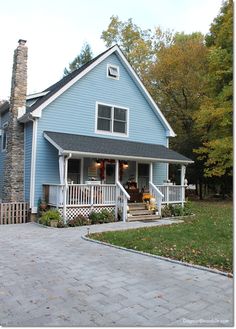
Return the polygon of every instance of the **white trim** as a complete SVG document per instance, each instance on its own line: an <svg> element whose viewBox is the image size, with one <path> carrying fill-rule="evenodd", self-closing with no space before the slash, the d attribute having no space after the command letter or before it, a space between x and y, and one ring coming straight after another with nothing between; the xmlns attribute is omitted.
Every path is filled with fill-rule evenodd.
<svg viewBox="0 0 236 329"><path fill-rule="evenodd" d="M28 100L41 97L44 96L50 92L51 91L45 91L43 92L36 93L34 94L30 94L26 96L26 100Z"/></svg>
<svg viewBox="0 0 236 329"><path fill-rule="evenodd" d="M47 100L32 112L33 117L34 116L41 117L41 111L59 96L63 93L75 83L79 80L114 52L117 52L123 62L134 77L134 78L146 97L150 104L156 111L156 112L160 117L163 123L166 126L167 130L166 136L172 137L176 136L176 135L164 116L156 104L136 73L123 54L117 45L116 45L100 57L85 69L73 79L70 81Z"/></svg>
<svg viewBox="0 0 236 329"><path fill-rule="evenodd" d="M115 159L119 159L136 160L140 160L144 162L148 162L150 161L154 162L171 163L180 163L185 164L194 163L194 161L180 160L167 159L157 158L151 158L134 156L120 155L111 154L103 153L105 154L99 153L84 152L68 150L64 150L63 153L66 154L70 153L86 157L99 158L107 158L107 157Z"/></svg>
<svg viewBox="0 0 236 329"><path fill-rule="evenodd" d="M64 154L64 152L62 148L57 144L44 132L44 136L54 147L58 149L58 151L62 154Z"/></svg>
<svg viewBox="0 0 236 329"><path fill-rule="evenodd" d="M129 137L129 108L122 106L123 105L110 104L97 101L96 100L95 119L95 133L98 134L114 136L127 137ZM112 131L107 131L99 130L97 129L98 117L98 106L101 105L102 105L110 107L112 111L111 121L112 127L111 126ZM126 110L126 133L123 133L113 132L114 118L114 109L116 108L122 109Z"/></svg>
<svg viewBox="0 0 236 329"><path fill-rule="evenodd" d="M119 80L120 77L119 66L111 64L107 64L107 78L109 78L115 80ZM117 70L117 76L113 76L109 75L109 68Z"/></svg>
<svg viewBox="0 0 236 329"><path fill-rule="evenodd" d="M83 184L84 180L84 158L83 157L79 160L81 160L80 163L80 168L81 166L80 171L80 184Z"/></svg>
<svg viewBox="0 0 236 329"><path fill-rule="evenodd" d="M32 143L31 162L31 168L30 187L30 207L33 213L33 209L35 210L34 204L35 190L35 179L36 161L36 157L37 139L37 135L38 119L34 119L36 120L33 120L32 139Z"/></svg>

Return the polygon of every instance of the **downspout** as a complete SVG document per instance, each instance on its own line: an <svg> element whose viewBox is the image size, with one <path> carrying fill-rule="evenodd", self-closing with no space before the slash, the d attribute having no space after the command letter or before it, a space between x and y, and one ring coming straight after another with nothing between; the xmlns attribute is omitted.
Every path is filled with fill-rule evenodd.
<svg viewBox="0 0 236 329"><path fill-rule="evenodd" d="M38 122L38 118L29 118L29 120L33 122L32 135L32 142L31 161L31 168L30 187L30 204L31 212L33 213L37 213L37 207L34 207L35 189L35 179L36 161L36 156L37 138L37 132Z"/></svg>
<svg viewBox="0 0 236 329"><path fill-rule="evenodd" d="M67 180L68 168L68 161L72 156L72 154L70 153L66 156L65 157L65 164L64 177L64 181L63 198L63 219L65 224L66 222L67 217L66 214L66 204L68 184Z"/></svg>

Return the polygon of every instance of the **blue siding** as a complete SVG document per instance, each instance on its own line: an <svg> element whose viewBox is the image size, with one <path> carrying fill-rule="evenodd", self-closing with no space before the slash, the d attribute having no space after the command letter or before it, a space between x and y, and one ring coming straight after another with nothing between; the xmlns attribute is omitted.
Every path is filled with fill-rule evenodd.
<svg viewBox="0 0 236 329"><path fill-rule="evenodd" d="M2 138L0 135L0 200L2 197L3 187L4 169L4 164L6 153L6 151L2 151ZM0 126L1 127L8 121L9 117L9 112L5 112L1 117Z"/></svg>
<svg viewBox="0 0 236 329"><path fill-rule="evenodd" d="M30 123L25 124L24 136L25 144L24 153L25 151L24 164L24 169L25 167L24 174L24 187L25 201L29 202L30 200L30 187L31 169L31 165L32 145L32 126L33 126L32 122L28 122Z"/></svg>
<svg viewBox="0 0 236 329"><path fill-rule="evenodd" d="M153 183L156 185L162 185L165 179L166 180L167 178L167 172L168 164L162 163L154 163L153 168Z"/></svg>
<svg viewBox="0 0 236 329"><path fill-rule="evenodd" d="M45 108L42 112L42 116L39 120L38 128L38 132L36 164L36 179L35 204L37 204L38 198L41 197L43 183L59 183L58 162L58 151L44 139L43 134L44 130L87 135L119 139L157 144L166 145L166 131L156 114L147 102L126 69L114 53L76 83ZM95 124L96 102L106 103L122 107L129 108L129 137L95 134ZM107 78L107 64L118 65L120 70L120 79L118 80Z"/></svg>

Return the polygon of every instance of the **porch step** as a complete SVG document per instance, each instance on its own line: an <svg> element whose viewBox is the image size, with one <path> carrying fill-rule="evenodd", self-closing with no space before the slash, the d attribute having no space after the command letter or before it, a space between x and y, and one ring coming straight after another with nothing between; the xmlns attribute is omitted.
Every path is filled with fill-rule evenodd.
<svg viewBox="0 0 236 329"><path fill-rule="evenodd" d="M155 220L160 219L160 216L159 215L151 214L149 215L142 215L132 216L128 216L128 222L135 221L144 221Z"/></svg>
<svg viewBox="0 0 236 329"><path fill-rule="evenodd" d="M128 203L129 209L130 211L137 210L142 210L146 209L146 207L145 203Z"/></svg>
<svg viewBox="0 0 236 329"><path fill-rule="evenodd" d="M153 212L150 211L144 208L145 209L139 209L135 210L137 209L133 210L133 209L128 212L133 216L142 215L149 215L153 213Z"/></svg>

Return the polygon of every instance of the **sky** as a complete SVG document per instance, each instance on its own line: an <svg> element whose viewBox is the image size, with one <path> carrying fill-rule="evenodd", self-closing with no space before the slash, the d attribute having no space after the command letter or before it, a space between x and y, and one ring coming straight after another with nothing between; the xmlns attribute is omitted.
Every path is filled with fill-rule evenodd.
<svg viewBox="0 0 236 329"><path fill-rule="evenodd" d="M18 44L19 39L27 40L28 52L28 94L42 91L62 78L64 69L80 52L85 42L89 43L95 56L106 49L105 45L101 37L102 31L107 29L112 15L117 15L122 22L132 18L134 23L142 29L150 28L152 30L159 25L164 30L169 29L178 32L192 33L198 31L204 34L209 32L210 25L219 13L223 0L0 0L0 21L1 41L0 64L0 99L8 99L10 95L13 53Z"/></svg>

